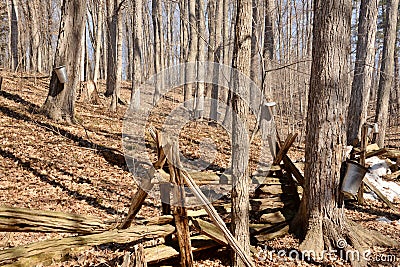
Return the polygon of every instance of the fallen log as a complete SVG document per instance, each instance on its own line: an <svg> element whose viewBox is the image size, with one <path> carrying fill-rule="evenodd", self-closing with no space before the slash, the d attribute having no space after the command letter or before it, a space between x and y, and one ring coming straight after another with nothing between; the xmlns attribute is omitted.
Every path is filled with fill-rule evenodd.
<svg viewBox="0 0 400 267"><path fill-rule="evenodd" d="M97 234L64 238L58 239L53 239L35 243L24 246L20 246L0 251L0 265L9 264L22 267L25 266L34 266L38 264L42 264L51 263L57 255L58 260L62 260L71 250L79 248L81 249L93 246L102 245L109 243L119 243L123 244L130 243L137 243L143 241L166 236L173 233L176 229L171 225L165 225L161 226L137 226L124 230L113 230Z"/></svg>
<svg viewBox="0 0 400 267"><path fill-rule="evenodd" d="M365 179L363 180L366 186L367 185L382 201L387 204L389 208L390 208L394 211L397 211L394 205L383 195L381 191L372 184L368 179Z"/></svg>
<svg viewBox="0 0 400 267"><path fill-rule="evenodd" d="M394 158L399 159L400 157L400 151L398 150L392 149L388 149L388 151L383 155L386 156L388 158Z"/></svg>
<svg viewBox="0 0 400 267"><path fill-rule="evenodd" d="M175 247L164 245L153 247L144 249L145 258L148 264L157 264L163 261L178 257L180 252L174 248ZM197 236L191 237L192 251L194 253L220 246L219 244L210 238L204 235Z"/></svg>
<svg viewBox="0 0 400 267"><path fill-rule="evenodd" d="M222 231L219 229L213 224L200 219L191 218L191 222L195 229L201 234L205 235L209 237L220 244L225 246L229 245Z"/></svg>
<svg viewBox="0 0 400 267"><path fill-rule="evenodd" d="M86 234L90 234L103 232L111 228L111 225L104 223L101 219L97 218L75 214L50 211L42 211L29 209L9 207L0 207L0 232L47 232L69 233Z"/></svg>

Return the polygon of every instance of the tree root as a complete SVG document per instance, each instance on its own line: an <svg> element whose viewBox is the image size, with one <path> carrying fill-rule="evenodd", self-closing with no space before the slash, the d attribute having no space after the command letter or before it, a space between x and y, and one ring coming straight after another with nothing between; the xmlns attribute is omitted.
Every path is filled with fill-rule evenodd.
<svg viewBox="0 0 400 267"><path fill-rule="evenodd" d="M303 259L307 259L317 261L329 260L341 258L350 262L352 266L356 267L367 266L367 262L369 254L369 250L372 246L376 245L384 247L395 247L400 246L398 242L389 238L374 230L365 229L359 225L345 218L338 209L334 216L315 216L310 218L306 235L299 249L303 255Z"/></svg>

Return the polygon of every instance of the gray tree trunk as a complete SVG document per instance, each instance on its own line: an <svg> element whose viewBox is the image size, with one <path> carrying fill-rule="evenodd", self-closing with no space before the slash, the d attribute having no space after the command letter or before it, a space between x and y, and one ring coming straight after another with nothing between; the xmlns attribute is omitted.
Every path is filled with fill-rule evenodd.
<svg viewBox="0 0 400 267"><path fill-rule="evenodd" d="M50 118L59 121L63 120L70 123L75 121L74 115L75 99L75 91L79 84L79 79L81 46L80 45L84 27L82 26L86 12L86 2L82 0L64 0L61 9L61 21L55 58L54 67L65 65L68 76L68 82L64 84L60 83L54 71L53 71L49 87L49 92L46 100L41 110Z"/></svg>
<svg viewBox="0 0 400 267"><path fill-rule="evenodd" d="M223 46L222 39L222 27L223 5L222 7L223 2L217 0L215 7L215 33L214 42L215 40L214 49L215 49L214 54L214 60L213 58L214 63L219 64L221 63L222 49L223 49L222 44ZM213 69L213 82L211 94L211 99L214 99L211 103L210 114L210 120L218 120L218 112L219 90L220 90L219 83L220 74L218 68Z"/></svg>
<svg viewBox="0 0 400 267"><path fill-rule="evenodd" d="M164 45L163 28L162 9L161 0L152 0L152 17L153 23L154 45L154 69L155 73L159 73L163 69L164 55ZM153 99L153 105L156 105L160 97L160 91L163 86L162 81L156 79L155 84L155 91Z"/></svg>
<svg viewBox="0 0 400 267"><path fill-rule="evenodd" d="M100 76L100 67L101 51L102 35L103 15L104 9L103 11L104 2L103 0L99 0L98 12L97 17L96 41L95 54L95 60L94 73L93 80L96 85L98 83L97 82Z"/></svg>
<svg viewBox="0 0 400 267"><path fill-rule="evenodd" d="M361 0L358 30L358 36L356 58L354 76L352 87L351 97L348 116L347 142L352 146L354 140L361 140L361 130L364 123L366 122L370 91L375 62L375 39L377 27L378 5L378 0Z"/></svg>
<svg viewBox="0 0 400 267"><path fill-rule="evenodd" d="M249 108L245 100L249 95L249 88L235 75L233 78L233 89L235 94L232 97L232 198L232 232L246 254L250 253L249 215L249 177L248 172L249 150L249 137L248 133L247 117L249 113ZM252 15L252 0L238 0L237 10L236 33L233 57L233 69L249 77L250 73L251 53ZM237 254L232 254L232 266L244 266L244 264ZM240 98L246 95L245 99Z"/></svg>
<svg viewBox="0 0 400 267"><path fill-rule="evenodd" d="M201 79L205 76L206 71L203 63L206 61L206 53L205 48L206 50L205 31L205 13L204 2L200 1L196 2L197 6L197 17L198 35L199 33L198 40L198 60L199 64L197 69L198 73L198 78ZM204 115L204 110L205 84L198 82L197 85L197 94L196 109L195 114L196 118L202 119Z"/></svg>
<svg viewBox="0 0 400 267"><path fill-rule="evenodd" d="M197 29L196 24L197 26L196 17L196 0L188 0L189 2L188 10L189 16L189 26L190 34L189 36L190 40L188 53L187 62L195 62L197 58L198 50L198 40ZM186 77L185 78L186 81L184 87L184 98L185 104L184 102L185 107L191 110L193 108L190 104L190 99L192 99L192 95L195 87L195 83L190 83L190 81L194 81L196 74L196 70L192 67L188 67L185 73Z"/></svg>
<svg viewBox="0 0 400 267"><path fill-rule="evenodd" d="M141 60L142 56L142 40L143 40L142 36L143 26L143 0L135 0L133 4L134 5L133 10L133 14L136 14L133 18L134 29L133 32L133 62L132 77L133 75L132 84L132 90L130 108L137 111L140 107L140 86L142 82L142 64Z"/></svg>
<svg viewBox="0 0 400 267"><path fill-rule="evenodd" d="M388 121L388 117L390 93L393 80L394 66L394 56L396 37L396 30L398 15L398 10L399 0L388 0L387 3L384 41L382 59L380 77L379 83L377 100L375 121L380 127L376 142L380 147L384 147L385 143L385 138Z"/></svg>
<svg viewBox="0 0 400 267"><path fill-rule="evenodd" d="M16 71L19 63L18 47L19 43L19 38L18 17L18 12L16 0L9 0L10 9L9 12L9 17L10 21L9 25L10 29L9 34L9 51L11 52L10 65L12 71Z"/></svg>

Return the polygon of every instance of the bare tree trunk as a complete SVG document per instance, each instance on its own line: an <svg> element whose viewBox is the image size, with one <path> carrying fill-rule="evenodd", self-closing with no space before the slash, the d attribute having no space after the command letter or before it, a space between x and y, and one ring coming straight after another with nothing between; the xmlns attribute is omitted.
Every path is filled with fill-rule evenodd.
<svg viewBox="0 0 400 267"><path fill-rule="evenodd" d="M162 9L161 0L152 0L152 11L154 42L154 59L155 73L159 72L163 69L164 55L164 47L163 28ZM153 105L156 105L160 97L160 91L163 86L161 78L160 80L155 79L155 91L153 99Z"/></svg>
<svg viewBox="0 0 400 267"><path fill-rule="evenodd" d="M378 4L378 0L362 0L361 2L359 20L358 33L357 50L354 75L350 104L348 114L347 142L353 144L354 139L361 140L361 130L364 123L366 122L370 91L372 84L372 79L375 57L375 39L377 26Z"/></svg>
<svg viewBox="0 0 400 267"><path fill-rule="evenodd" d="M179 2L180 16L180 63L185 63L187 60L187 55L188 35L187 18L188 20L186 5L187 0L180 0ZM184 70L181 74L181 79L184 80L185 78L185 72Z"/></svg>
<svg viewBox="0 0 400 267"><path fill-rule="evenodd" d="M215 7L215 33L214 42L215 40L214 49L215 49L214 54L214 60L213 58L214 63L219 64L221 63L222 47L222 38L221 40L222 32L222 25L223 5L222 7L223 2L217 0ZM210 119L217 121L218 119L218 112L219 90L220 90L219 83L220 74L218 68L213 68L213 82L211 94L211 98L212 100L210 110Z"/></svg>
<svg viewBox="0 0 400 267"><path fill-rule="evenodd" d="M12 70L12 71L16 71L18 66L19 60L18 52L19 38L18 17L18 12L16 0L9 0L10 9L9 12L9 21L10 21L9 25L10 29L9 34L9 50L11 53L10 62L10 66Z"/></svg>
<svg viewBox="0 0 400 267"><path fill-rule="evenodd" d="M132 90L130 108L137 111L140 107L140 86L142 82L142 64L141 60L142 56L142 43L143 37L142 39L143 19L143 0L135 0L133 3L134 6L133 11L134 16L133 19L134 30L133 31L133 64L132 77L133 75L132 82Z"/></svg>
<svg viewBox="0 0 400 267"><path fill-rule="evenodd" d="M195 62L197 57L198 45L198 36L196 32L197 28L196 15L196 0L188 0L189 2L188 10L189 16L189 26L190 34L189 39L190 37L189 49L188 53L187 62ZM185 80L186 80L184 88L184 98L185 104L184 102L185 107L191 110L192 108L190 105L190 100L192 97L193 92L195 87L195 83L189 83L190 81L194 81L196 73L195 68L191 67L187 67L185 75L186 75Z"/></svg>
<svg viewBox="0 0 400 267"><path fill-rule="evenodd" d="M198 76L200 80L204 77L206 72L204 63L206 60L206 53L205 48L206 50L205 33L205 13L204 2L200 1L201 2L196 2L197 6L197 17L198 35L199 33L198 40L198 59L199 65L197 66ZM197 93L196 112L195 114L196 118L202 119L204 115L204 110L205 84L198 81L197 86Z"/></svg>
<svg viewBox="0 0 400 267"><path fill-rule="evenodd" d="M232 232L246 254L250 254L249 214L249 177L248 172L249 148L249 141L247 119L249 112L249 108L245 101L249 95L249 90L243 82L236 74L233 78L233 86L234 94L232 98L232 199ZM233 57L233 68L240 73L249 76L250 74L251 52L252 14L252 0L238 0L235 43ZM244 266L244 264L237 254L232 254L232 266ZM241 98L246 95L245 99Z"/></svg>
<svg viewBox="0 0 400 267"><path fill-rule="evenodd" d="M111 102L110 111L115 112L116 112L118 103L120 100L121 81L122 79L122 44L123 40L122 33L123 29L122 24L122 13L117 15L117 53L116 58L115 81L115 85L113 93Z"/></svg>
<svg viewBox="0 0 400 267"><path fill-rule="evenodd" d="M259 7L258 5L260 1L256 0L253 0L253 9L252 30L251 53L251 60L250 79L255 82L255 84L259 85L260 67L260 62L259 51L260 53L259 44L259 23L260 25ZM256 99L255 100L255 96L254 92L250 91L250 103L254 103Z"/></svg>
<svg viewBox="0 0 400 267"><path fill-rule="evenodd" d="M101 52L102 34L103 14L103 5L104 1L103 0L99 0L98 5L97 24L96 37L95 58L94 75L93 79L95 84L97 85L97 82L100 76L100 62Z"/></svg>
<svg viewBox="0 0 400 267"><path fill-rule="evenodd" d="M107 29L106 33L107 41L107 82L106 87L107 87L105 95L108 97L112 96L115 90L117 77L116 76L117 52L117 31L118 15L117 11L118 1L116 0L106 0L107 14Z"/></svg>
<svg viewBox="0 0 400 267"><path fill-rule="evenodd" d="M272 75L269 71L272 65L272 61L274 58L274 46L275 42L274 33L274 17L273 15L275 11L274 4L274 0L265 0L264 15L265 20L264 23L264 34L263 57L263 71L262 86L264 95L267 97L267 100L272 100L273 95L271 89Z"/></svg>
<svg viewBox="0 0 400 267"><path fill-rule="evenodd" d="M348 255L348 251L361 250L376 243L383 243L382 235L376 232L370 235L354 223L346 219L345 215L340 205L341 194L339 189L342 166L346 159L346 125L347 107L349 103L349 68L351 20L352 5L351 0L314 0L313 56L307 122L306 153L305 183L303 196L299 211L292 225L304 239L300 246L300 251L311 251L315 254L306 255L314 259L327 249L343 249L345 253L340 253ZM367 266L365 259L347 258L353 266ZM346 246L340 247L339 240L345 240Z"/></svg>
<svg viewBox="0 0 400 267"><path fill-rule="evenodd" d="M388 119L389 101L391 88L393 80L394 66L394 54L396 38L396 28L398 16L398 10L399 0L387 0L387 12L385 26L385 32L383 49L381 71L378 92L375 121L379 126L379 133L377 139L377 143L380 147L384 147L385 143L385 138Z"/></svg>
<svg viewBox="0 0 400 267"><path fill-rule="evenodd" d="M82 0L64 0L61 9L61 20L54 65L55 67L65 65L68 76L68 82L64 84L60 83L54 71L53 71L49 87L49 93L45 102L42 108L43 112L52 119L60 121L64 119L68 123L75 121L74 115L75 99L75 90L78 86L79 82L79 78L81 46L79 45L83 36L83 31L84 19L86 12L86 2Z"/></svg>

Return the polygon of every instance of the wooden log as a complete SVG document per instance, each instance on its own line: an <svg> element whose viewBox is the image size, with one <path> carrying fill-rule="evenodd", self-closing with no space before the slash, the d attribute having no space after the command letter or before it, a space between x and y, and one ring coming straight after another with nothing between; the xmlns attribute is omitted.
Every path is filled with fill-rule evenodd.
<svg viewBox="0 0 400 267"><path fill-rule="evenodd" d="M152 264L153 265L158 264L163 261L178 257L180 253L174 247L170 246L162 245L157 246L149 248L145 248L144 252L145 254L145 258L148 264ZM193 254L194 253L220 246L217 242L206 236L201 235L197 236L191 237L190 241L192 245Z"/></svg>
<svg viewBox="0 0 400 267"><path fill-rule="evenodd" d="M220 244L225 246L229 244L228 243L222 231L213 224L200 219L191 218L191 222L194 227L199 233L209 237Z"/></svg>
<svg viewBox="0 0 400 267"><path fill-rule="evenodd" d="M188 220L187 211L185 207L185 198L184 179L180 170L181 166L179 155L178 140L173 140L171 144L166 146L165 151L167 155L168 164L170 173L170 178L173 185L173 189L172 189L174 201L173 203L174 207L173 212L176 227L177 231L177 235L181 260L180 265L184 267L189 266L193 266L193 255L190 240L190 235L189 224Z"/></svg>
<svg viewBox="0 0 400 267"><path fill-rule="evenodd" d="M81 247L96 246L111 243L119 243L123 244L130 243L137 243L146 240L150 240L156 238L163 237L174 232L176 228L170 225L164 225L162 226L136 226L136 227L124 230L113 230L97 234L64 238L60 239L55 239L43 241L23 246L7 249L0 251L0 264L10 264L19 259L23 258L20 263L28 263L31 265L17 265L20 266L33 266L43 262L49 262L54 255L65 255L73 249Z"/></svg>
<svg viewBox="0 0 400 267"><path fill-rule="evenodd" d="M157 132L154 128L150 127L149 129L149 133L156 145L158 157L158 161L154 164L154 168L150 168L150 170L146 173L144 178L139 188L131 200L131 204L129 209L128 214L124 221L123 221L119 227L119 229L127 229L131 224L134 218L140 210L144 202L148 195L148 192L155 186L152 182L156 174L156 170L161 170L166 162L166 157L164 152L163 147L168 141L162 137L161 133Z"/></svg>
<svg viewBox="0 0 400 267"><path fill-rule="evenodd" d="M0 75L0 92L2 89L2 85L3 79Z"/></svg>
<svg viewBox="0 0 400 267"><path fill-rule="evenodd" d="M122 264L121 267L147 267L147 263L145 259L143 244L139 244L134 246L134 252L130 253L131 252L127 252L124 256L124 259Z"/></svg>
<svg viewBox="0 0 400 267"><path fill-rule="evenodd" d="M400 171L397 171L391 174L388 174L384 176L385 178L386 179L391 180L396 179L400 177Z"/></svg>
<svg viewBox="0 0 400 267"><path fill-rule="evenodd" d="M387 153L387 149L386 148L382 148L384 149L381 149L369 152L366 153L366 158L368 158L376 156L385 155L383 154Z"/></svg>
<svg viewBox="0 0 400 267"><path fill-rule="evenodd" d="M281 146L279 151L276 157L273 162L273 165L279 165L283 159L284 157L288 152L295 141L298 135L297 133L293 135L291 134L289 134L286 140L282 146Z"/></svg>
<svg viewBox="0 0 400 267"><path fill-rule="evenodd" d="M281 237L289 233L289 226L286 224L281 224L283 225L279 225L276 227L269 229L270 232L261 234L255 236L256 240L260 243L264 243L275 238Z"/></svg>
<svg viewBox="0 0 400 267"><path fill-rule="evenodd" d="M305 180L304 177L296 166L292 161L286 154L283 158L284 165L285 169L295 177L300 186L304 187Z"/></svg>
<svg viewBox="0 0 400 267"><path fill-rule="evenodd" d="M263 214L260 219L260 222L264 223L275 224L286 222L290 221L294 217L295 213L295 211L286 210L284 211L279 211L272 213Z"/></svg>
<svg viewBox="0 0 400 267"><path fill-rule="evenodd" d="M182 171L183 177L186 183L192 192L199 200L202 203L204 208L207 212L211 219L214 223L223 233L229 244L232 248L242 260L245 265L249 267L253 267L254 265L249 255L246 254L232 234L228 229L225 224L221 217L220 217L215 209L208 200L206 196L202 192L187 172Z"/></svg>
<svg viewBox="0 0 400 267"><path fill-rule="evenodd" d="M400 157L400 151L395 149L388 149L388 150L384 156L386 156L388 158L394 158L399 159Z"/></svg>
<svg viewBox="0 0 400 267"><path fill-rule="evenodd" d="M281 209L288 206L295 207L296 204L294 200L288 199L284 200L279 196L274 196L270 197L261 199L250 199L251 210L257 212L274 209Z"/></svg>
<svg viewBox="0 0 400 267"><path fill-rule="evenodd" d="M363 182L364 180L365 185L371 189L382 201L388 205L388 207L392 209L392 210L397 212L397 211L394 205L384 196L380 190L373 185L368 179L364 179Z"/></svg>
<svg viewBox="0 0 400 267"><path fill-rule="evenodd" d="M74 214L50 211L43 211L20 208L6 207L0 207L0 232L51 232L66 233L89 234L103 232L111 228L111 225L105 223L101 220L93 217Z"/></svg>

